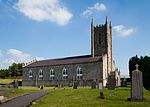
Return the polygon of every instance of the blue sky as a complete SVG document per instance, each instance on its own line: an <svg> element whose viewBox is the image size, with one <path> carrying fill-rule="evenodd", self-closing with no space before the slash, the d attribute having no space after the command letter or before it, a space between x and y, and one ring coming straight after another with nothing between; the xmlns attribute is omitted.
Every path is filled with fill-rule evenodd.
<svg viewBox="0 0 150 107"><path fill-rule="evenodd" d="M91 44L91 36L90 27L92 16L94 19L94 25L105 23L105 17L108 16L108 20L112 22L113 30L113 56L116 62L116 66L121 70L121 74L128 74L128 64L129 58L136 55L143 56L147 55L150 56L150 41L149 43L150 38L149 34L150 34L149 26L150 22L150 16L149 12L150 8L150 0L0 0L0 68L7 68L11 63L16 62L27 62L32 60L36 58L39 60L49 58L57 58L62 57L83 55L90 54Z"/></svg>

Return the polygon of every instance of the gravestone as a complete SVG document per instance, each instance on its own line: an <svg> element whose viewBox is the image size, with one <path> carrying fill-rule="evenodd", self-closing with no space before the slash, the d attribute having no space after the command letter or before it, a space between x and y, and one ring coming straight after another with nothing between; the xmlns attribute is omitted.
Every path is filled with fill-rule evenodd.
<svg viewBox="0 0 150 107"><path fill-rule="evenodd" d="M100 82L98 86L98 87L100 90L103 89L103 84Z"/></svg>
<svg viewBox="0 0 150 107"><path fill-rule="evenodd" d="M43 90L44 89L44 85L40 85L40 89Z"/></svg>
<svg viewBox="0 0 150 107"><path fill-rule="evenodd" d="M71 87L73 86L72 80L71 82L70 80L68 86Z"/></svg>
<svg viewBox="0 0 150 107"><path fill-rule="evenodd" d="M127 82L125 78L123 78L125 79L121 81L121 87L127 87Z"/></svg>
<svg viewBox="0 0 150 107"><path fill-rule="evenodd" d="M4 96L0 95L0 105L4 99Z"/></svg>
<svg viewBox="0 0 150 107"><path fill-rule="evenodd" d="M96 83L97 82L93 81L91 87L91 89L96 89Z"/></svg>
<svg viewBox="0 0 150 107"><path fill-rule="evenodd" d="M75 81L73 84L73 89L77 89L78 85L77 81L76 83Z"/></svg>
<svg viewBox="0 0 150 107"><path fill-rule="evenodd" d="M131 91L131 100L134 101L143 101L143 82L142 78L143 80L142 75L142 73L139 69L138 71L138 66L140 65L136 64L136 66L135 64L136 68L133 72L132 70L132 76Z"/></svg>
<svg viewBox="0 0 150 107"><path fill-rule="evenodd" d="M58 88L63 88L64 87L63 84L58 84Z"/></svg>
<svg viewBox="0 0 150 107"><path fill-rule="evenodd" d="M18 88L18 80L14 80L13 83L13 88Z"/></svg>
<svg viewBox="0 0 150 107"><path fill-rule="evenodd" d="M110 90L114 90L116 86L116 81L114 72L111 72L109 76L108 75L107 88Z"/></svg>

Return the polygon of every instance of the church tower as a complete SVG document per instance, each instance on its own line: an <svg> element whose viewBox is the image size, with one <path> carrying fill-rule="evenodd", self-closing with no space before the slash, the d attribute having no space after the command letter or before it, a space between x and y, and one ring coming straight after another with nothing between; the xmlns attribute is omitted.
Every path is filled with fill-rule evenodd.
<svg viewBox="0 0 150 107"><path fill-rule="evenodd" d="M92 18L91 27L91 53L92 57L107 55L107 74L109 74L112 70L112 26L110 21L110 24L108 24L108 19L106 15L106 20L105 24L101 24L96 26L94 26L94 22Z"/></svg>

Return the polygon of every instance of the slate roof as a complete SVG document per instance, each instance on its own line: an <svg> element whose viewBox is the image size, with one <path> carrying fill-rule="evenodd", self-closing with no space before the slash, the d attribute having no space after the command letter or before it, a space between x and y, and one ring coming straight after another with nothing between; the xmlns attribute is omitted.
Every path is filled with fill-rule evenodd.
<svg viewBox="0 0 150 107"><path fill-rule="evenodd" d="M56 65L54 66L59 65L74 64L76 64L80 63L78 64L85 63L96 62L100 61L98 62L102 61L102 57L98 56L99 57L93 57L90 55L86 55L82 56L78 56L72 57L63 58L53 59L45 60L37 61L26 66L27 67L38 67L43 66Z"/></svg>

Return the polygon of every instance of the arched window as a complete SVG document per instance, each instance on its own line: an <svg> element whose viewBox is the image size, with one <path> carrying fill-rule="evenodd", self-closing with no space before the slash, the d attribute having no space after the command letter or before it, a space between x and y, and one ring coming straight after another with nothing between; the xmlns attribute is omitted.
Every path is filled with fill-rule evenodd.
<svg viewBox="0 0 150 107"><path fill-rule="evenodd" d="M33 78L33 73L31 69L29 71L29 80L32 80Z"/></svg>
<svg viewBox="0 0 150 107"><path fill-rule="evenodd" d="M82 80L83 76L82 72L82 68L78 66L77 69L77 77L76 75L77 79L78 80Z"/></svg>
<svg viewBox="0 0 150 107"><path fill-rule="evenodd" d="M43 70L41 68L39 71L39 80L43 80Z"/></svg>
<svg viewBox="0 0 150 107"><path fill-rule="evenodd" d="M55 76L55 74L54 69L51 69L50 72L50 80L54 80Z"/></svg>
<svg viewBox="0 0 150 107"><path fill-rule="evenodd" d="M62 78L63 80L67 80L68 78L68 72L66 68L64 67L62 71Z"/></svg>

